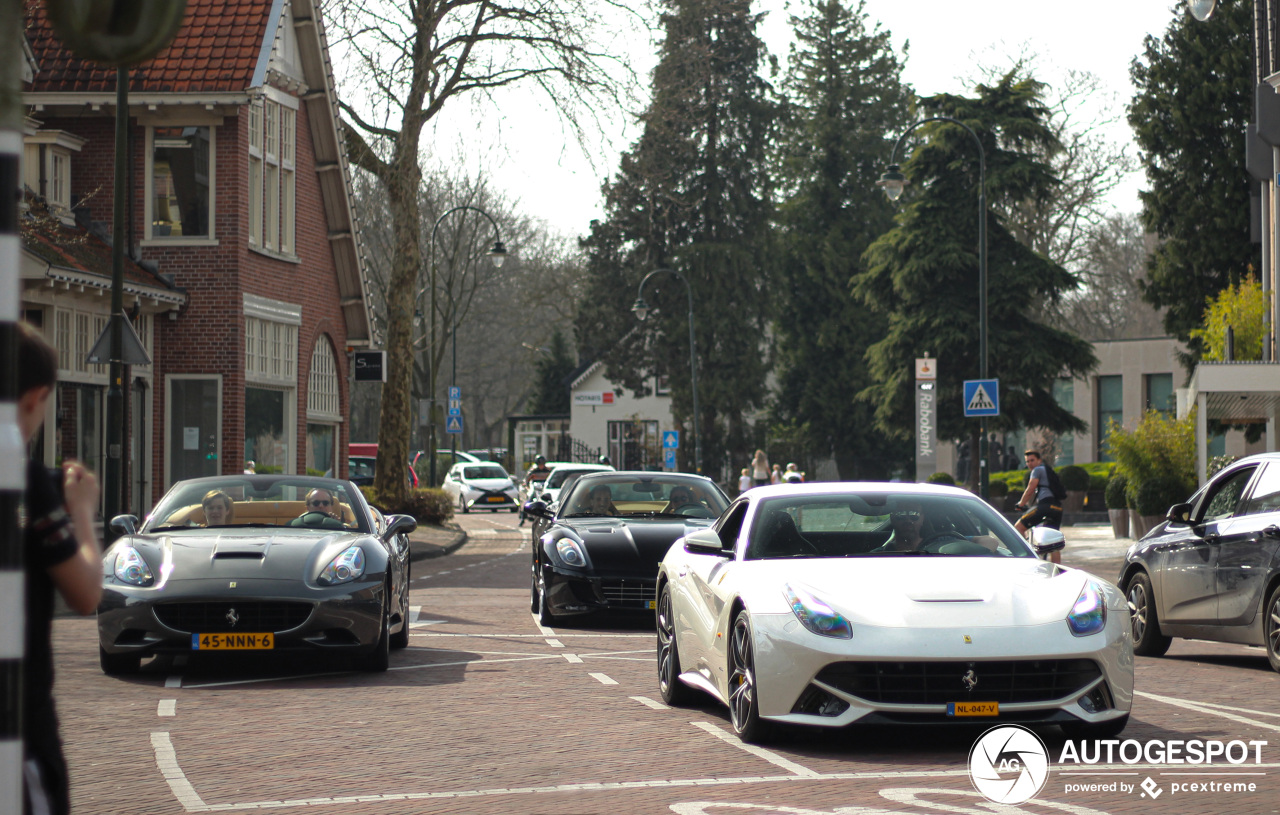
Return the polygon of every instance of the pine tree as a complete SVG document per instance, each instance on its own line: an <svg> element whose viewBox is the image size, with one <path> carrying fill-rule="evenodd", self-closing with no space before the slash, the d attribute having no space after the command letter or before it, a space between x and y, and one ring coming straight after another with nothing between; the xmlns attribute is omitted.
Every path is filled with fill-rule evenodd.
<svg viewBox="0 0 1280 815"><path fill-rule="evenodd" d="M529 400L528 412L536 414L568 414L570 410L569 386L565 380L575 369L575 361L567 339L558 327L553 331L549 348L545 350L545 356L540 356L534 364L534 391Z"/></svg>
<svg viewBox="0 0 1280 815"><path fill-rule="evenodd" d="M888 333L869 350L870 369L877 382L861 394L873 402L878 427L900 437L911 437L913 360L929 352L938 359L938 438L970 437L976 446L979 422L963 418L962 381L979 377L979 287L977 241L977 195L979 160L972 138L961 126L939 121L916 130L924 139L902 167L912 183L896 227L873 243L866 254L867 270L854 289L870 307L887 315ZM1045 126L1046 110L1040 100L1040 84L1011 74L990 86L977 85L975 98L942 94L920 101L920 116L949 116L972 127L984 146L987 164L989 376L1000 380L1000 417L988 422L994 430L1037 427L1059 432L1084 430L1084 423L1056 404L1051 391L1056 378L1081 376L1096 364L1090 344L1075 336L1035 320L1041 305L1078 285L1072 274L1016 240L997 214L1011 203L1043 195L1057 182L1042 157L1053 154L1054 136Z"/></svg>
<svg viewBox="0 0 1280 815"><path fill-rule="evenodd" d="M577 325L579 349L606 361L606 376L642 394L655 374L669 376L675 413L691 433L692 394L690 384L687 299L684 287L670 276L656 276L644 292L654 314L640 324L630 312L638 283L649 271L668 267L683 275L692 291L697 338L700 420L706 472L717 474L730 457L742 458L750 442L743 412L762 405L766 365L762 353L767 297L770 194L765 152L778 116L769 85L759 74L766 52L755 31L760 16L750 13L748 0L665 0L662 21L665 34L653 75L651 104L641 117L643 133L632 149L623 155L618 175L605 187L607 215L583 242L589 277ZM690 442L681 447L685 469L692 469Z"/></svg>
<svg viewBox="0 0 1280 815"><path fill-rule="evenodd" d="M1141 192L1143 225L1161 239L1149 262L1142 296L1153 305L1166 308L1165 327L1172 335L1189 342L1194 356L1203 348L1190 333L1199 326L1206 301L1228 286L1238 284L1252 268L1259 268L1259 249L1250 242L1249 225L1251 182L1245 169L1245 136L1253 105L1252 2L1225 0L1210 23L1199 23L1184 13L1175 13L1163 38L1146 37L1143 57L1135 60L1130 73L1138 90L1130 106L1129 116L1151 189Z"/></svg>
<svg viewBox="0 0 1280 815"><path fill-rule="evenodd" d="M902 64L893 51L889 33L876 26L868 30L864 1L851 8L841 0L808 0L799 16L791 17L796 37L785 87L789 104L780 181L788 196L779 208L782 231L777 329L779 366L776 419L802 427L803 444L810 450L834 453L841 478L887 478L911 457L909 445L875 430L871 405L855 397L870 382L864 355L869 345L883 336L888 318L868 311L850 294L851 281L862 272L860 258L872 240L892 227L896 210L873 184L889 159L894 138L910 123L911 90L901 82Z"/></svg>

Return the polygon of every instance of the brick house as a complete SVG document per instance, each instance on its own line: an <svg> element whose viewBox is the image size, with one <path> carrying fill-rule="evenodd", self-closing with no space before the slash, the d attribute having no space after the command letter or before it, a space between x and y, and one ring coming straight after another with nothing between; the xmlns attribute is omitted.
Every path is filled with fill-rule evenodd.
<svg viewBox="0 0 1280 815"><path fill-rule="evenodd" d="M346 474L349 351L370 344L370 321L348 170L341 144L331 66L317 0L189 0L184 25L172 45L152 61L131 70L128 239L125 307L154 364L129 368L125 507L141 514L177 479L242 471L248 459L262 472ZM108 321L116 71L76 60L55 40L41 5L33 3L28 38L36 69L23 94L29 113L23 171L28 203L22 259L23 312L59 350L66 377L36 453L51 465L66 455L101 461L107 366L84 364L85 353Z"/></svg>

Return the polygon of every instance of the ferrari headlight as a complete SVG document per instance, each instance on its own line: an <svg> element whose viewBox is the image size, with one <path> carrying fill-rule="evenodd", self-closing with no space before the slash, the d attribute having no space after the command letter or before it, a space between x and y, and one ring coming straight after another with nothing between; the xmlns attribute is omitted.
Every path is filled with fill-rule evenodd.
<svg viewBox="0 0 1280 815"><path fill-rule="evenodd" d="M325 568L318 577L318 582L322 585L335 585L351 581L363 576L365 569L365 558L362 548L358 546L351 546L334 558Z"/></svg>
<svg viewBox="0 0 1280 815"><path fill-rule="evenodd" d="M153 575L148 565L136 548L127 546L118 551L115 559L114 572L116 578L126 583L138 586L150 586L154 581Z"/></svg>
<svg viewBox="0 0 1280 815"><path fill-rule="evenodd" d="M783 591L788 604L795 615L804 627L813 633L823 636L850 639L852 635L852 627L849 621L812 593L802 587L784 584Z"/></svg>
<svg viewBox="0 0 1280 815"><path fill-rule="evenodd" d="M561 538L555 542L555 549L558 556L564 564L573 567L582 567L586 565L586 557L580 545L575 541L569 538Z"/></svg>
<svg viewBox="0 0 1280 815"><path fill-rule="evenodd" d="M1106 620L1106 605L1103 593L1095 582L1088 580L1067 617L1069 627L1074 636L1085 636L1099 632L1104 628Z"/></svg>

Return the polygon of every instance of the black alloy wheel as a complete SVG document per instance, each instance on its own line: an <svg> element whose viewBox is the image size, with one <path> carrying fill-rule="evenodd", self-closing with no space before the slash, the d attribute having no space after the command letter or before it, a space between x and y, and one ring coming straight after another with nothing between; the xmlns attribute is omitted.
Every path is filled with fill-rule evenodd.
<svg viewBox="0 0 1280 815"><path fill-rule="evenodd" d="M389 666L390 637L389 632L389 618L390 588L388 584L384 589L381 613L380 636L370 652L358 660L358 666L361 671L377 673L385 672Z"/></svg>
<svg viewBox="0 0 1280 815"><path fill-rule="evenodd" d="M406 561L405 570L404 589L401 595L400 608L400 615L402 622L401 629L390 636L389 645L391 649L402 649L408 646L410 629L409 610L409 595L410 565Z"/></svg>
<svg viewBox="0 0 1280 815"><path fill-rule="evenodd" d="M681 667L674 627L675 623L669 583L664 584L658 600L656 617L658 674L660 691L663 700L667 705L678 706L689 703L693 691L679 679Z"/></svg>
<svg viewBox="0 0 1280 815"><path fill-rule="evenodd" d="M531 612L535 614L539 611L540 600L539 581L538 575L539 571L539 565L535 559L531 566Z"/></svg>
<svg viewBox="0 0 1280 815"><path fill-rule="evenodd" d="M1158 613L1156 609L1154 595L1149 577L1144 573L1138 572L1130 581L1127 592L1127 602L1131 617L1131 627L1133 639L1134 653L1143 656L1163 656L1171 645L1171 638L1160 634Z"/></svg>
<svg viewBox="0 0 1280 815"><path fill-rule="evenodd" d="M141 656L127 653L123 654L110 654L99 645L100 666L103 673L109 676L120 676L136 674L140 669Z"/></svg>
<svg viewBox="0 0 1280 815"><path fill-rule="evenodd" d="M1266 604L1266 615L1264 622L1265 645L1269 662L1273 670L1280 672L1280 585L1276 585L1269 594Z"/></svg>
<svg viewBox="0 0 1280 815"><path fill-rule="evenodd" d="M730 716L734 732L745 743L759 744L768 742L773 728L759 717L758 693L754 663L754 651L751 622L747 609L742 609L737 615L734 621L729 648L728 662L729 680L728 684Z"/></svg>

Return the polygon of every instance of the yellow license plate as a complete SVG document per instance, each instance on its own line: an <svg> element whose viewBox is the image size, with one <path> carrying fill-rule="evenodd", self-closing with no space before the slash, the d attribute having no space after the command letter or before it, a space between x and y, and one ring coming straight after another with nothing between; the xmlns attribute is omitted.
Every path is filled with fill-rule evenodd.
<svg viewBox="0 0 1280 815"><path fill-rule="evenodd" d="M499 496L489 496L486 500L493 503L501 503L505 502L506 498Z"/></svg>
<svg viewBox="0 0 1280 815"><path fill-rule="evenodd" d="M978 717L998 715L998 702L964 702L962 703L948 703L947 710L947 716L969 716Z"/></svg>
<svg viewBox="0 0 1280 815"><path fill-rule="evenodd" d="M647 602L647 608L651 610L656 610L656 600L652 600Z"/></svg>
<svg viewBox="0 0 1280 815"><path fill-rule="evenodd" d="M192 634L192 650L270 650L274 648L274 635L270 633L231 633L209 634Z"/></svg>

